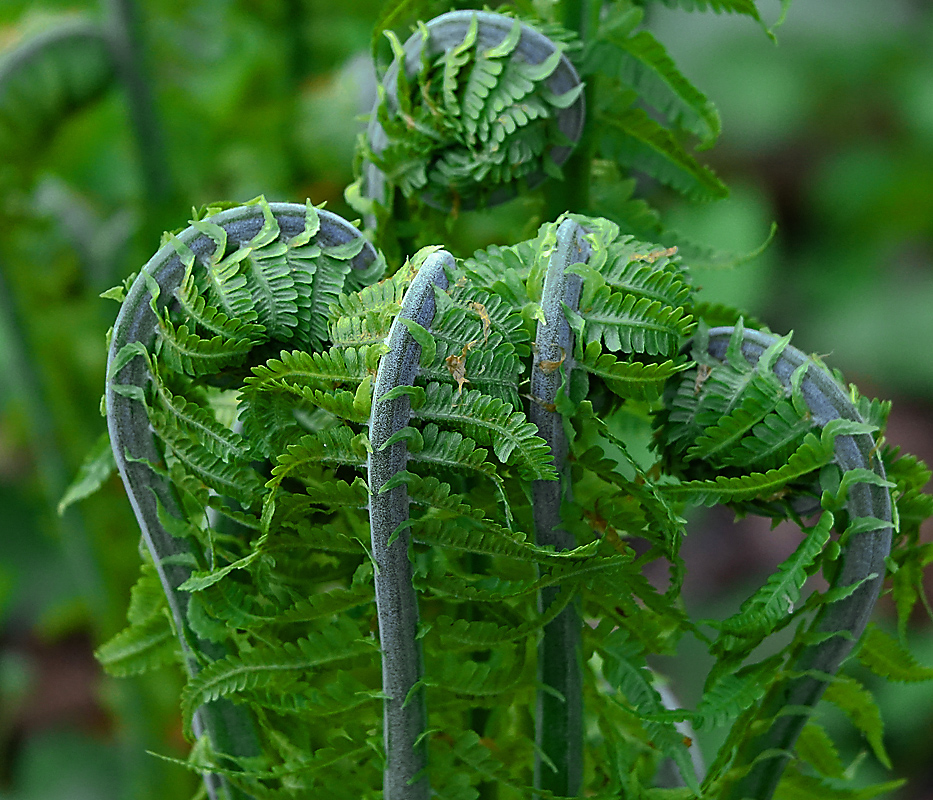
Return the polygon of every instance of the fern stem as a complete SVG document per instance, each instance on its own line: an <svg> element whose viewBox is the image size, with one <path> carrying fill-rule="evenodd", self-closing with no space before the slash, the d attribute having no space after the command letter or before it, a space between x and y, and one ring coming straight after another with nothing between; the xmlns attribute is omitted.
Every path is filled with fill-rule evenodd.
<svg viewBox="0 0 933 800"><path fill-rule="evenodd" d="M411 413L410 396L403 394L383 399L392 389L413 385L419 371L422 348L402 320L411 321L429 330L436 311L434 287L448 288L445 267L454 267L453 257L443 250L428 257L406 293L399 313L391 327L387 340L390 350L381 360L375 383L370 431L371 451L368 464L372 553L376 565L375 590L382 658L386 766L384 776L384 800L428 800L431 785L424 773L426 765L426 743L424 739L427 721L423 682L423 665L418 638L418 609L409 554L410 535L406 526L409 519L409 500L405 483L385 485L406 471L408 455L406 442L388 440L409 424Z"/></svg>
<svg viewBox="0 0 933 800"><path fill-rule="evenodd" d="M172 244L165 245L145 265L128 292L114 326L108 360L105 400L108 426L116 463L163 589L178 637L186 670L190 678L197 674L203 661L214 661L225 656L223 646L197 638L188 624L188 593L178 589L190 576L194 553L189 541L171 535L159 514L180 518L184 516L178 497L167 476L156 467L162 462L162 453L153 433L142 397L152 379L146 359L136 355L126 362L127 348L141 344L150 355L155 348L157 323L149 283L154 280L159 288L159 309L171 302L185 275L185 267ZM259 754L259 741L254 722L245 708L221 698L203 705L196 713L192 728L196 736L207 733L216 752L240 757ZM210 220L225 229L228 242L234 245L251 240L265 224L263 209L258 203L226 210ZM305 231L306 205L278 203L270 206L283 238L293 237ZM318 241L326 245L339 245L359 236L359 232L348 223L330 212L318 211L321 224ZM216 247L215 241L192 226L176 237L195 254L196 259L206 262ZM205 783L211 799L247 797L220 775L205 774ZM367 244L354 265L362 266L376 258L374 250Z"/></svg>
<svg viewBox="0 0 933 800"><path fill-rule="evenodd" d="M775 685L761 703L755 718L769 721L767 731L751 740L737 755L736 766L751 766L746 775L730 789L729 800L745 798L770 799L790 758L796 740L822 694L864 630L881 589L886 568L885 559L890 550L892 510L890 490L875 484L853 483L849 490L846 508L850 519L869 517L883 521L878 528L852 535L843 545L843 552L831 588L862 584L848 596L824 606L812 624L807 638L820 643L805 646L789 669L790 678ZM835 419L863 421L845 391L830 374L794 347L787 346L774 364L774 373L789 388L793 372L803 364L809 364L800 388L813 420L822 427ZM835 461L843 472L858 468L871 469L882 481L886 475L871 434L860 434L835 437ZM741 353L754 364L765 350L779 340L776 336L746 329ZM719 360L724 358L734 327L710 329L708 352Z"/></svg>
<svg viewBox="0 0 933 800"><path fill-rule="evenodd" d="M574 548L575 540L562 526L560 512L562 497L568 486L565 466L568 447L561 414L555 408L558 390L569 378L572 367L573 335L564 313L564 305L577 310L581 286L581 277L566 274L567 267L588 259L590 246L584 239L585 230L576 222L567 218L558 228L556 245L551 255L542 292L543 321L539 321L531 377L531 401L528 417L549 445L559 479L555 481L534 480L532 488L534 519L537 544L562 550ZM538 681L536 727L535 787L565 796L577 796L582 786L583 726L581 623L577 604L571 602L544 629L538 652ZM538 598L538 610L542 615L559 594L560 586L542 589Z"/></svg>

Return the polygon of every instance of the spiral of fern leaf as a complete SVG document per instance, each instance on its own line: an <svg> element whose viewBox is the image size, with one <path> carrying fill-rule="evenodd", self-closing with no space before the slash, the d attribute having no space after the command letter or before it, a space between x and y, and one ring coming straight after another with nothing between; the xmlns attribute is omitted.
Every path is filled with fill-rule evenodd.
<svg viewBox="0 0 933 800"><path fill-rule="evenodd" d="M494 205L512 197L521 183L534 188L549 174L556 174L581 134L585 113L581 79L559 45L520 20L485 11L453 11L434 18L408 39L404 46L392 39L395 59L386 73L369 126L363 171L364 195L389 209L394 189L441 209Z"/></svg>
<svg viewBox="0 0 933 800"><path fill-rule="evenodd" d="M892 489L874 439L878 420L866 419L839 381L820 363L788 344L789 338L746 329L739 325L699 330L692 353L699 364L669 390L660 436L672 465L685 481L670 488L671 493L701 503L725 502L741 511L797 517L823 510L818 523L804 527L806 537L795 552L735 616L719 623L720 635L713 648L720 658L719 674L738 667L762 639L794 620L804 581L821 566L830 578L830 590L815 605L820 609L809 627L799 629L789 659L766 683L769 688L736 723L711 772L710 780L722 779L726 798L770 798L790 759L792 750L814 707L863 632L882 587L892 535ZM834 523L842 539L834 557L825 555Z"/></svg>

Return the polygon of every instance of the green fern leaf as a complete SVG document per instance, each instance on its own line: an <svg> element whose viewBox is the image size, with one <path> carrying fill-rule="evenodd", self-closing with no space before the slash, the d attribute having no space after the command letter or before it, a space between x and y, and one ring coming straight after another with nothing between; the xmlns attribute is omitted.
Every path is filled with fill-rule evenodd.
<svg viewBox="0 0 933 800"><path fill-rule="evenodd" d="M719 457L723 452L729 453L738 442L772 412L784 397L784 387L776 379L772 381L762 381L750 383L746 392L741 395L738 404L712 426L705 429L702 435L698 436L685 455L685 460L703 459L715 463L722 463Z"/></svg>
<svg viewBox="0 0 933 800"><path fill-rule="evenodd" d="M319 634L314 634L295 643L288 642L272 647L263 646L237 656L229 656L208 665L189 681L182 694L182 709L186 730L190 731L191 720L195 711L206 702L250 691L268 689L275 687L282 689L288 680L294 680L312 670L335 663L363 657L372 658L378 650L372 640L361 639L355 626L345 621L338 621Z"/></svg>
<svg viewBox="0 0 933 800"><path fill-rule="evenodd" d="M71 505L95 493L110 477L117 470L108 432L104 432L97 440L85 457L76 475L63 494L57 506L57 511L60 516Z"/></svg>
<svg viewBox="0 0 933 800"><path fill-rule="evenodd" d="M283 623L305 623L333 616L350 609L374 603L373 587L364 585L346 589L333 589L297 601L277 617Z"/></svg>
<svg viewBox="0 0 933 800"><path fill-rule="evenodd" d="M721 631L720 639L724 641L732 637L761 639L791 620L795 605L799 602L802 586L813 570L819 556L829 539L834 521L833 514L824 511L817 525L806 531L806 536L791 556L784 561L761 588L743 603L738 613L722 621L708 623Z"/></svg>
<svg viewBox="0 0 933 800"><path fill-rule="evenodd" d="M215 336L233 341L248 339L257 344L264 340L265 327L255 322L232 318L207 303L207 298L200 292L194 279L193 260L186 272L181 284L174 294L175 300L179 303L180 316L191 329L200 328Z"/></svg>
<svg viewBox="0 0 933 800"><path fill-rule="evenodd" d="M178 647L173 630L166 615L159 612L150 616L144 621L136 623L122 631L99 647L95 652L95 656L108 674L118 677L136 675L178 660Z"/></svg>
<svg viewBox="0 0 933 800"><path fill-rule="evenodd" d="M426 387L424 404L413 412L413 416L452 426L462 427L481 444L491 447L499 460L504 463L513 463L523 475L531 479L550 480L556 478L548 444L537 435L537 430L522 413L497 398L487 396L474 389L456 396L452 385L430 384Z"/></svg>
<svg viewBox="0 0 933 800"><path fill-rule="evenodd" d="M710 169L702 165L679 144L672 134L655 121L642 109L631 107L624 111L615 113L603 112L596 122L596 129L601 132L600 147L607 156L616 160L623 166L640 170L694 200L705 201L724 198L728 192L725 186Z"/></svg>
<svg viewBox="0 0 933 800"><path fill-rule="evenodd" d="M710 505L756 499L766 499L778 496L789 483L798 480L833 461L834 454L832 437L823 436L819 438L810 433L784 466L763 473L757 472L738 477L717 476L714 480L694 480L675 485L660 487L663 493L699 504Z"/></svg>
<svg viewBox="0 0 933 800"><path fill-rule="evenodd" d="M638 93L641 100L649 104L666 116L674 125L689 131L699 137L701 146L708 147L714 143L720 132L721 126L719 115L715 107L678 69L661 44L648 31L642 30L618 43L621 49L617 74L624 84L631 87Z"/></svg>
<svg viewBox="0 0 933 800"><path fill-rule="evenodd" d="M156 379L157 396L161 402L157 409L150 409L150 418L154 425L160 429L168 426L170 417L172 426L189 439L200 444L209 452L225 461L245 461L249 455L249 445L243 437L220 423L211 411L178 395L173 395L157 374ZM159 419L152 418L154 413Z"/></svg>
<svg viewBox="0 0 933 800"><path fill-rule="evenodd" d="M253 389L259 390L284 386L321 389L345 383L357 385L373 374L386 350L384 345L368 345L360 347L335 347L323 352L291 351L282 351L278 359L270 359L266 364L253 367L253 375L245 379L245 384Z"/></svg>
<svg viewBox="0 0 933 800"><path fill-rule="evenodd" d="M845 675L837 675L827 688L824 695L825 700L835 705L844 712L853 724L866 738L876 757L886 768L891 769L891 763L883 743L883 721L877 705L871 693L855 679Z"/></svg>
<svg viewBox="0 0 933 800"><path fill-rule="evenodd" d="M857 789L829 780L824 780L802 771L797 764L791 763L783 775L774 796L775 800L868 800L880 796L889 797L897 794L897 790L903 787L905 780L898 780L872 785Z"/></svg>
<svg viewBox="0 0 933 800"><path fill-rule="evenodd" d="M541 548L524 541L524 537L486 518L483 511L464 502L462 496L451 493L450 486L432 477L421 477L409 472L399 474L393 484L406 483L411 502L428 507L430 513L412 520L413 537L416 541L432 545L438 545L456 550L493 556L502 556L528 563L559 564L579 559L593 558L596 543L574 549L556 552L551 548Z"/></svg>
<svg viewBox="0 0 933 800"><path fill-rule="evenodd" d="M490 660L482 662L464 658L459 653L442 650L438 655L437 662L431 665L429 685L447 692L475 697L496 697L512 690L522 680L525 667L526 647L501 647L492 651Z"/></svg>
<svg viewBox="0 0 933 800"><path fill-rule="evenodd" d="M319 471L319 464L360 466L366 465L369 448L368 438L362 433L358 434L349 426L341 425L336 427L303 436L298 442L289 445L285 451L277 457L277 464L272 471L272 479L266 484L268 489L275 489L287 477L301 477L310 467L310 475L314 478ZM267 496L267 503L271 500Z"/></svg>
<svg viewBox="0 0 933 800"><path fill-rule="evenodd" d="M442 615L432 621L430 628L431 634L439 636L442 647L446 650L467 649L465 650L486 649L506 643L524 639L550 622L564 609L576 594L570 587L563 585L559 594L542 615L520 624L509 624L501 625L491 621L471 621L463 619L454 619L448 616Z"/></svg>
<svg viewBox="0 0 933 800"><path fill-rule="evenodd" d="M171 453L190 475L195 477L206 486L223 496L235 499L247 508L256 504L262 492L262 480L253 468L244 462L228 461L212 453L209 449L181 434L170 426L157 428L159 436L171 449ZM152 421L157 423L158 417L154 416Z"/></svg>
<svg viewBox="0 0 933 800"><path fill-rule="evenodd" d="M209 339L202 337L191 330L186 323L176 326L164 315L159 319L156 354L166 368L192 376L211 375L217 374L228 367L237 366L243 363L255 345L255 339L249 338L231 339L225 336L217 335Z"/></svg>
<svg viewBox="0 0 933 800"><path fill-rule="evenodd" d="M692 318L681 308L672 308L659 302L620 292L613 292L607 285L596 292L585 307L581 305L579 314L565 308L565 313L572 327L582 331L586 344L596 341L603 341L608 350L629 353L641 353L674 357L683 339L690 334L693 326Z"/></svg>
<svg viewBox="0 0 933 800"><path fill-rule="evenodd" d="M609 388L622 398L652 402L659 398L668 379L689 367L687 363L678 363L670 359L662 363L655 364L633 361L620 361L612 353L603 353L598 342L590 342L576 363L577 366L605 380Z"/></svg>
<svg viewBox="0 0 933 800"><path fill-rule="evenodd" d="M459 82L458 77L459 71L469 63L471 55L470 51L475 47L478 25L477 16L473 15L462 42L446 51L439 59L443 65L442 88L442 94L446 113L451 116L456 117L460 115L460 108L458 94Z"/></svg>
<svg viewBox="0 0 933 800"><path fill-rule="evenodd" d="M919 664L912 654L898 641L875 625L870 625L864 636L858 654L859 661L876 674L893 681L910 682L933 680L933 669Z"/></svg>
<svg viewBox="0 0 933 800"><path fill-rule="evenodd" d="M788 456L797 449L805 436L814 430L815 423L809 415L801 415L790 401L782 400L761 422L753 428L752 435L741 440L736 448L721 459L722 463L740 467L753 467L757 469L771 469L785 463Z"/></svg>
<svg viewBox="0 0 933 800"><path fill-rule="evenodd" d="M812 720L805 725L796 742L796 754L803 762L812 766L821 774L828 777L843 778L845 770L837 749L824 728L819 724Z"/></svg>
<svg viewBox="0 0 933 800"><path fill-rule="evenodd" d="M755 705L764 695L770 682L776 675L773 663L769 661L722 675L705 689L692 718L698 728L720 728L730 724L742 714Z"/></svg>

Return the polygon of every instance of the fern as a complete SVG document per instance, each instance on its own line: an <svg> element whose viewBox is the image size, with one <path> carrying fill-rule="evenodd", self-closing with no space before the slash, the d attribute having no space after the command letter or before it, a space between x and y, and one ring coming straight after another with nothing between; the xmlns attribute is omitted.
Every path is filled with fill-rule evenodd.
<svg viewBox="0 0 933 800"><path fill-rule="evenodd" d="M516 181L539 182L545 172L570 155L566 143L579 137L583 108L579 78L560 48L528 25L496 13L453 11L431 20L403 46L393 42L394 60L383 81L384 87L370 126L365 193L386 208L392 204L383 182L412 198L424 191L424 200L433 205L496 203L514 193Z"/></svg>
<svg viewBox="0 0 933 800"><path fill-rule="evenodd" d="M492 245L460 263L436 246L424 248L383 281L384 261L354 228L313 206L270 205L261 199L240 208L209 207L162 248L134 282L111 293L125 302L113 336L106 403L115 453L155 564L135 592L128 628L99 651L112 670L130 674L180 658L188 673L182 704L187 734L201 734L189 766L211 772L248 796L349 794L385 797L473 797L490 780L521 796L771 797L794 747L835 782L840 774L838 755L809 712L827 689L880 755L881 733L860 689L834 675L862 632L881 587L896 512L902 514L894 599L903 616L918 602L920 576L933 551L919 540L919 523L933 510L921 490L930 474L922 464L876 445L888 408L845 388L823 364L769 334L747 330L735 311L699 305L677 248L639 240L608 219L566 213L518 245ZM371 129L370 166L418 206L491 201L549 168L569 139L553 127L578 105L578 90L555 84L582 48L554 25L555 45L521 22L487 13L455 12L418 29L409 46L390 40L395 55ZM737 510L796 520L818 509L798 548L732 617L699 625L682 608L684 503L726 503ZM638 33L638 10L612 12L599 27L617 77L665 115L635 132L654 147L647 173L712 193L718 184L678 146L684 130L712 139L717 121L650 35ZM707 648L715 662L696 710L678 709L647 664L653 655L674 656L685 633ZM887 638L870 631L860 651L861 662L892 678L926 679L930 671L911 660L886 657ZM692 726L729 728L708 777L695 768ZM787 627L788 644L757 663L751 656L768 636ZM660 767L681 776L683 788L651 788ZM831 587L803 598L805 581L821 569ZM638 128L643 110L633 105L617 117ZM584 741L584 701L598 720ZM735 322L732 328L709 328L709 320ZM594 753L584 768L583 741Z"/></svg>
<svg viewBox="0 0 933 800"><path fill-rule="evenodd" d="M724 197L727 193L725 186L710 169L702 165L682 147L670 133L640 108L629 108L624 111L604 111L600 116L598 125L602 133L600 145L604 152L626 167L643 171L694 200L708 201Z"/></svg>

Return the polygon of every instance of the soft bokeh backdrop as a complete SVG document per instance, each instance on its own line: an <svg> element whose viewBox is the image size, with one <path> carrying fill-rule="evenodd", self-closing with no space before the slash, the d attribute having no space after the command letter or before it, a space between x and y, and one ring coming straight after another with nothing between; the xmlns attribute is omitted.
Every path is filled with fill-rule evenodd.
<svg viewBox="0 0 933 800"><path fill-rule="evenodd" d="M375 81L366 55L380 2L367 0L330 4L317 0L102 1L6 0L0 5L0 532L0 798L34 800L186 797L195 789L192 776L144 751L179 756L186 752L175 710L179 679L167 673L118 681L102 678L92 648L121 628L139 560L136 528L118 480L58 517L55 509L65 487L106 426L97 409L104 379L105 337L118 307L97 295L139 268L156 248L161 230L185 226L191 207L220 199L326 200L333 211L347 213L342 190L352 179L353 149ZM745 308L776 331L794 330L798 347L822 354L867 393L895 399L888 439L933 462L933 6L923 0L796 0L774 46L748 18L684 12L650 2L646 21L682 69L720 108L724 131L720 144L702 156L733 188L729 200L698 207L661 193L653 197L669 226L722 251L749 252L766 240L772 220L779 224L777 237L763 255L735 269L698 269L697 281L711 298ZM692 613L710 617L738 602L792 543L792 533L749 524L734 529L727 514L698 515L684 549L692 571L685 598ZM91 43L70 54L84 83L62 90L54 63L30 75L25 95L15 85L18 46L36 32L55 30L63 21L112 25L131 34L128 58L115 84ZM895 774L911 778L899 799L933 798L933 686L879 686ZM930 621L920 614L910 630L916 654L933 665ZM691 693L689 669L665 662L662 666ZM777 18L779 2L760 2L764 17ZM865 777L884 777L869 757ZM118 26L126 13L136 11L135 25ZM50 104L35 103L40 84ZM853 737L853 754L865 746Z"/></svg>

